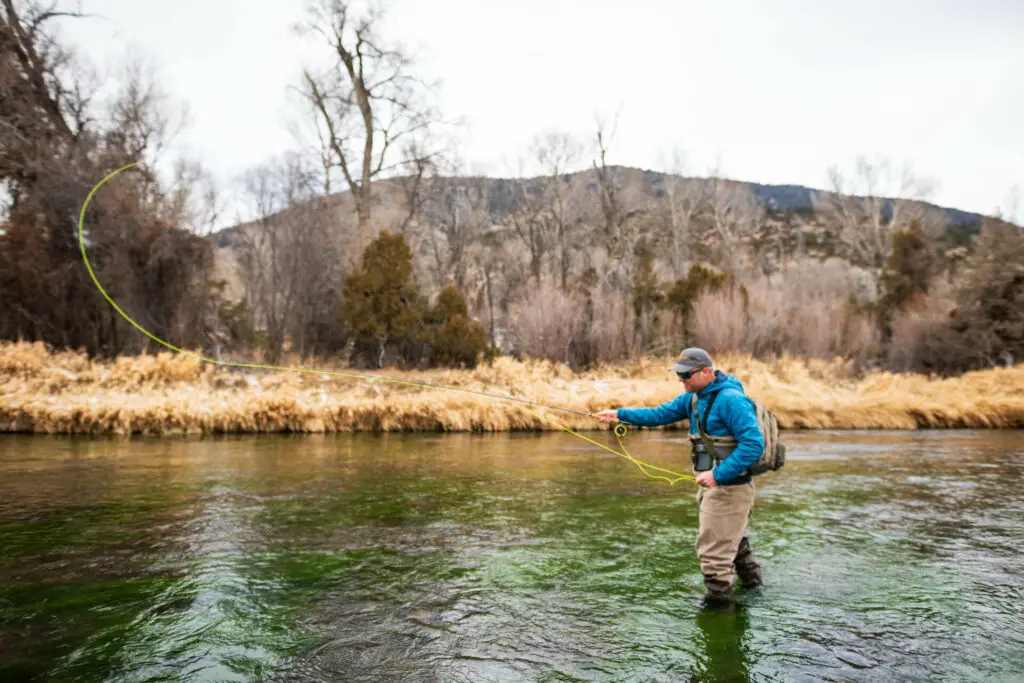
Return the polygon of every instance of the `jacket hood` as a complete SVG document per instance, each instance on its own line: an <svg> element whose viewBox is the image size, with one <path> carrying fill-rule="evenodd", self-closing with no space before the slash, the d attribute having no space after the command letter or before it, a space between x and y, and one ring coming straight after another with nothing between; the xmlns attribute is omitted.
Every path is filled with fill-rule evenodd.
<svg viewBox="0 0 1024 683"><path fill-rule="evenodd" d="M733 376L720 370L715 370L715 377L717 378L698 393L699 396L709 396L725 389L734 389L746 395L741 381Z"/></svg>

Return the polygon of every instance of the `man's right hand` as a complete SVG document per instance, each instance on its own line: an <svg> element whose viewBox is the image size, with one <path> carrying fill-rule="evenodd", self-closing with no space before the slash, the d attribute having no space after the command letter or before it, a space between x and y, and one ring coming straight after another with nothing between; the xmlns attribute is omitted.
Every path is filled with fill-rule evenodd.
<svg viewBox="0 0 1024 683"><path fill-rule="evenodd" d="M593 416L599 419L603 422L610 423L618 421L617 414L617 409L608 409L593 414Z"/></svg>

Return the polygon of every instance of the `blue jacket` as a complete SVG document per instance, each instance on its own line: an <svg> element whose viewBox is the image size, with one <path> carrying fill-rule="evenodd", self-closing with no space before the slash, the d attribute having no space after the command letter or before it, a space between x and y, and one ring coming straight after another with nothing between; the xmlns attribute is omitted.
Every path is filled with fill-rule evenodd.
<svg viewBox="0 0 1024 683"><path fill-rule="evenodd" d="M764 441L759 428L753 403L746 397L742 384L738 379L717 369L714 380L698 393L697 414L702 421L711 394L719 393L708 417L706 431L709 436L724 436L731 435L739 441L734 451L712 470L716 483L725 484L737 479L758 460L764 449ZM639 426L658 426L670 424L690 418L692 393L687 392L661 405L651 408L618 408L616 418L623 422ZM696 419L690 419L690 434L699 434Z"/></svg>

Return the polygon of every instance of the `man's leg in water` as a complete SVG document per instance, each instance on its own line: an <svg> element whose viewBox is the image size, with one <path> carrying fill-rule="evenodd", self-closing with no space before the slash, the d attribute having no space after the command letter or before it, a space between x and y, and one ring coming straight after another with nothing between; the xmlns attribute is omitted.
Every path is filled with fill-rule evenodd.
<svg viewBox="0 0 1024 683"><path fill-rule="evenodd" d="M724 486L702 489L698 492L699 518L699 528L696 548L709 599L729 600L732 596L734 562L740 551L740 545L746 534L747 524L754 501L754 490L753 483L731 486Z"/></svg>
<svg viewBox="0 0 1024 683"><path fill-rule="evenodd" d="M734 563L737 575L745 588L755 588L762 585L762 575L760 566L750 544L748 535L744 535L740 543Z"/></svg>

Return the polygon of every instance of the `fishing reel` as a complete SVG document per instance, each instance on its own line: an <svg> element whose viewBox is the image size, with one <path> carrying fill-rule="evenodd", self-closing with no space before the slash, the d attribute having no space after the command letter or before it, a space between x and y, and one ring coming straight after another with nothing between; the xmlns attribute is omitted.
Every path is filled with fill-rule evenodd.
<svg viewBox="0 0 1024 683"><path fill-rule="evenodd" d="M617 437L621 438L626 436L628 432L628 429L625 424L621 423L617 423L614 428L614 433Z"/></svg>

